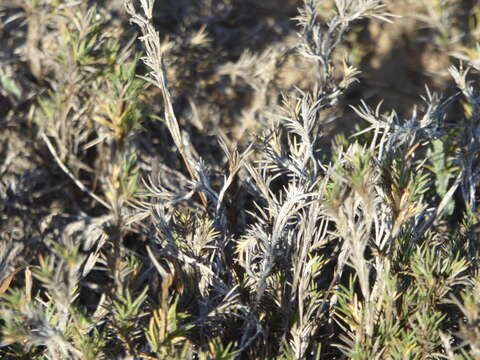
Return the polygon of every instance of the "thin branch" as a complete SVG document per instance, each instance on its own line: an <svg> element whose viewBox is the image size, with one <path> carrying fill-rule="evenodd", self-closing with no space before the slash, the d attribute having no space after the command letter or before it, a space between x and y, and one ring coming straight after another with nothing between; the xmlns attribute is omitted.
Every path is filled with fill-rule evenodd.
<svg viewBox="0 0 480 360"><path fill-rule="evenodd" d="M46 144L50 152L59 166L71 179L77 186L81 190L86 193L95 200L106 208L112 210L109 204L96 195L91 191L76 178L62 161L59 157L53 145L45 134L46 133L41 134L43 140Z"/></svg>

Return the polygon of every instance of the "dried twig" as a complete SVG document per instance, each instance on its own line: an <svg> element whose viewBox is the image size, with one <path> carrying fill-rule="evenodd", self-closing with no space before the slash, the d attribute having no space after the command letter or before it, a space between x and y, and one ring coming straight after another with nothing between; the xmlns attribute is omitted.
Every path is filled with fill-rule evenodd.
<svg viewBox="0 0 480 360"><path fill-rule="evenodd" d="M42 133L41 136L46 145L52 155L59 166L70 178L77 186L81 190L86 193L95 200L106 208L110 210L111 209L110 205L95 194L77 179L67 167L61 160L55 150L54 146L48 138L45 133Z"/></svg>

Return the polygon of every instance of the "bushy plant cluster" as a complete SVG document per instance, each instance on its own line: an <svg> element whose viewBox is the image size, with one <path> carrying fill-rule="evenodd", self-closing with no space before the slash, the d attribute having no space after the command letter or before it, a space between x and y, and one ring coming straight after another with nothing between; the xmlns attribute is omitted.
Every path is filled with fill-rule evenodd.
<svg viewBox="0 0 480 360"><path fill-rule="evenodd" d="M480 149L480 5L475 1L441 0L402 1L358 0L249 1L217 0L128 0L106 4L68 0L5 0L0 3L0 209L0 358L10 359L480 359L480 221L479 217ZM413 73L432 78L431 87L419 83L414 105L385 92L400 108L390 109L375 101L383 85L367 88L368 72L378 66L374 47L384 48L381 35L401 22L416 24L411 41L440 63L448 61L443 69Z"/></svg>

